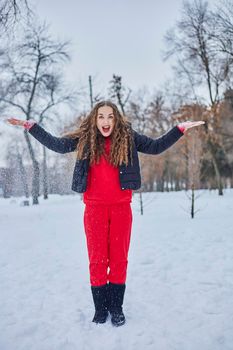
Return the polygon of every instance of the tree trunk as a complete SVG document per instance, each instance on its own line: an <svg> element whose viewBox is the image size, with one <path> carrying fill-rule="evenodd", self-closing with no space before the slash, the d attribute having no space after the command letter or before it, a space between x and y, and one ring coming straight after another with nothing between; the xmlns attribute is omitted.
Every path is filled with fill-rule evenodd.
<svg viewBox="0 0 233 350"><path fill-rule="evenodd" d="M154 190L154 179L149 179L148 186L148 190L149 192L153 192Z"/></svg>
<svg viewBox="0 0 233 350"><path fill-rule="evenodd" d="M222 181L220 173L217 162L215 158L215 155L214 157L213 155L212 160L214 167L216 176L218 191L219 195L223 195L223 190Z"/></svg>
<svg viewBox="0 0 233 350"><path fill-rule="evenodd" d="M23 164L22 157L20 154L17 154L17 159L18 159L20 175L23 186L24 192L25 197L28 198L29 198L29 190L28 186L26 173L25 168Z"/></svg>
<svg viewBox="0 0 233 350"><path fill-rule="evenodd" d="M162 178L158 180L157 183L157 191L160 192L164 192L164 179Z"/></svg>
<svg viewBox="0 0 233 350"><path fill-rule="evenodd" d="M33 163L33 173L32 188L32 192L33 204L39 204L38 198L39 196L39 165L38 161L35 160Z"/></svg>
<svg viewBox="0 0 233 350"><path fill-rule="evenodd" d="M230 187L233 188L233 177L231 177L230 180Z"/></svg>
<svg viewBox="0 0 233 350"><path fill-rule="evenodd" d="M33 175L32 186L32 190L33 204L39 204L38 198L39 196L39 164L35 157L35 154L31 144L27 130L24 130L24 134L29 151L30 156L32 161L33 167Z"/></svg>
<svg viewBox="0 0 233 350"><path fill-rule="evenodd" d="M89 76L89 84L90 96L90 100L91 110L93 107L93 95L92 82L92 78L93 77Z"/></svg>
<svg viewBox="0 0 233 350"><path fill-rule="evenodd" d="M48 181L47 170L46 153L46 148L47 147L43 146L43 191L44 199L48 199Z"/></svg>
<svg viewBox="0 0 233 350"><path fill-rule="evenodd" d="M189 155L188 145L188 141L186 137L185 148L185 190L188 191L189 187L189 160L188 153Z"/></svg>
<svg viewBox="0 0 233 350"><path fill-rule="evenodd" d="M194 184L192 184L191 189L192 193L191 194L191 218L194 218L194 207L195 197L194 188Z"/></svg>
<svg viewBox="0 0 233 350"><path fill-rule="evenodd" d="M140 210L142 216L143 214L143 205L142 192L139 193L140 203Z"/></svg>
<svg viewBox="0 0 233 350"><path fill-rule="evenodd" d="M209 138L208 142L209 148L211 153L213 165L214 167L216 178L218 190L219 195L223 195L223 188L221 176L220 172L220 168L219 166L215 155L216 153L215 144L214 146L212 142ZM217 144L216 146L218 147Z"/></svg>
<svg viewBox="0 0 233 350"><path fill-rule="evenodd" d="M176 178L175 181L175 191L180 191L181 187L180 189L180 183L178 178Z"/></svg>

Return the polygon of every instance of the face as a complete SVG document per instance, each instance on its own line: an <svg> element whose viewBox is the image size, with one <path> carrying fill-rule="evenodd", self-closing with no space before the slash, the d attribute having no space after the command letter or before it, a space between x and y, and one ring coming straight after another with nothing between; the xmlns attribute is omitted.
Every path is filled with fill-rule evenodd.
<svg viewBox="0 0 233 350"><path fill-rule="evenodd" d="M108 106L103 106L99 108L98 107L97 118L97 127L101 134L105 137L106 137L110 136L113 130L115 122L115 120L112 107Z"/></svg>

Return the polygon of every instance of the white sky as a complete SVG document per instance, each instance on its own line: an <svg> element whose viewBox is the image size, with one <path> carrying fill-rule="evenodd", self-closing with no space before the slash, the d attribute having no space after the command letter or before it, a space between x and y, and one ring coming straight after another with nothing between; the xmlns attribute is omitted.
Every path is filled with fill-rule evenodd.
<svg viewBox="0 0 233 350"><path fill-rule="evenodd" d="M69 68L69 77L79 84L88 84L88 75L96 76L96 85L102 88L106 86L114 73L122 76L125 84L134 90L146 86L151 89L160 87L171 74L171 62L163 63L161 51L165 46L163 39L166 32L179 18L183 0L165 0L161 1L151 0L74 0L61 1L51 0L39 0L36 5L36 11L41 19L45 19L51 26L52 33L63 39L72 39L72 51L73 60Z"/></svg>

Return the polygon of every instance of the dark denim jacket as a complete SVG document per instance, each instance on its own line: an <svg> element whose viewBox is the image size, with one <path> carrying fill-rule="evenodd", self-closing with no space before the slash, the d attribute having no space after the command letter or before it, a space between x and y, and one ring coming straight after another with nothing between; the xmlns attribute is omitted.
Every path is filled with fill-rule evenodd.
<svg viewBox="0 0 233 350"><path fill-rule="evenodd" d="M173 145L183 134L176 125L168 132L164 135L156 139L153 139L144 135L139 134L133 130L133 147L132 151L133 163L130 162L128 166L124 165L119 166L119 175L121 188L122 190L127 189L136 190L141 187L141 179L138 152L149 154L159 154L161 153ZM59 153L66 153L75 151L79 139L73 139L66 137L56 137L50 134L37 124L35 124L29 129L29 133L37 139L41 143L48 148ZM87 182L87 178L89 166L89 159L84 159L82 160L76 160L73 175L72 186L72 190L81 193L86 192Z"/></svg>

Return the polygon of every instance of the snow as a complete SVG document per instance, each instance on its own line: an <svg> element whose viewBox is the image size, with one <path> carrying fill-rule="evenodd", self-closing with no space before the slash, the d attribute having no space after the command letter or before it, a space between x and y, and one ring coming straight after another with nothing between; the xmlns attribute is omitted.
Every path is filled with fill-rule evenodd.
<svg viewBox="0 0 233 350"><path fill-rule="evenodd" d="M233 190L225 190L224 197L218 196L217 191L202 191L196 207L200 209L193 220L182 208L190 206L185 192L155 193L145 195L147 203L144 215L140 215L137 194L133 198L133 225L124 308L127 321L124 326L117 328L112 326L110 320L105 324L99 326L91 322L94 312L89 283L88 264L85 236L83 229L83 214L84 206L78 195L70 196L53 195L46 201L41 198L39 206L20 207L21 198L13 199L0 199L0 244L1 248L0 261L0 350L123 350L150 350L233 350L233 300L232 296L233 278Z"/></svg>

